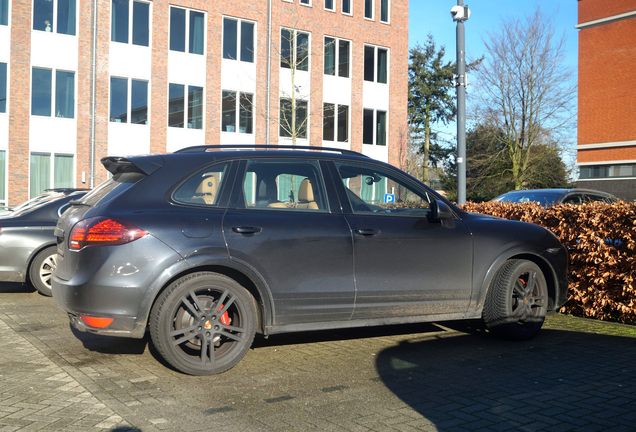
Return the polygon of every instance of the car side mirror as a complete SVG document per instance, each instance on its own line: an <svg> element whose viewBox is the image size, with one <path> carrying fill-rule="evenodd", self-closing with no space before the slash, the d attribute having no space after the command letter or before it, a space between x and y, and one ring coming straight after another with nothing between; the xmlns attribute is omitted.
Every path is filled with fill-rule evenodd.
<svg viewBox="0 0 636 432"><path fill-rule="evenodd" d="M449 206L444 201L435 199L431 203L431 207L430 218L431 222L439 222L443 220L454 219L455 215Z"/></svg>

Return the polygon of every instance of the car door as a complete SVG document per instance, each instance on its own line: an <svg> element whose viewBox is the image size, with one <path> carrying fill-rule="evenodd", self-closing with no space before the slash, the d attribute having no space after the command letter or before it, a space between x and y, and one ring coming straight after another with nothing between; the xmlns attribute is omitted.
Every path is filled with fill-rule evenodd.
<svg viewBox="0 0 636 432"><path fill-rule="evenodd" d="M429 220L431 199L426 189L398 171L383 164L335 162L332 168L338 177L341 197L354 240L354 261L356 285L356 298L354 318L384 318L459 313L466 312L470 300L473 253L471 233L460 219L433 222Z"/></svg>
<svg viewBox="0 0 636 432"><path fill-rule="evenodd" d="M353 250L351 235L346 221L337 205L333 184L326 185L319 161L270 157L244 160L233 191L233 200L224 217L223 229L231 259L239 261L253 268L262 276L269 288L274 302L274 325L290 325L317 322L347 320L351 318L354 303Z"/></svg>

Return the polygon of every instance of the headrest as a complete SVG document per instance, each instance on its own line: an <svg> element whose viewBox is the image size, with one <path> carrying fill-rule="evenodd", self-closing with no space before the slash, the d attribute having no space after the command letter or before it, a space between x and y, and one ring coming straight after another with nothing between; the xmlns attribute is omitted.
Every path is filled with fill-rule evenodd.
<svg viewBox="0 0 636 432"><path fill-rule="evenodd" d="M299 188L298 195L298 202L311 202L315 201L313 189L310 179L304 179L301 183Z"/></svg>
<svg viewBox="0 0 636 432"><path fill-rule="evenodd" d="M215 175L208 175L203 178L201 182L197 188L196 193L202 195L202 197L207 204L214 204L218 190L219 181Z"/></svg>

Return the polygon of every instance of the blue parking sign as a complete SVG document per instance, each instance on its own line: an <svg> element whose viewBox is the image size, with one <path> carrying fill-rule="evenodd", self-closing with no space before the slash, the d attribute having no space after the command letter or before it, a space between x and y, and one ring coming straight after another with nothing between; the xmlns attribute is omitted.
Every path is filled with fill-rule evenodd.
<svg viewBox="0 0 636 432"><path fill-rule="evenodd" d="M384 203L395 203L395 195L393 194L388 193L384 194Z"/></svg>

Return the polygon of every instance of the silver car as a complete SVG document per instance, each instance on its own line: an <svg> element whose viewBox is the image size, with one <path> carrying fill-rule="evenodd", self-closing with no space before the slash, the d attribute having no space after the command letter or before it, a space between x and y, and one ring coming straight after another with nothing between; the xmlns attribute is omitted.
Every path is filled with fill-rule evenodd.
<svg viewBox="0 0 636 432"><path fill-rule="evenodd" d="M56 243L54 235L54 229L59 217L68 207L70 201L81 198L88 191L75 189L51 189L14 208L5 210L0 216L0 282L29 282L37 291L46 296L51 296L51 275L56 266Z"/></svg>

